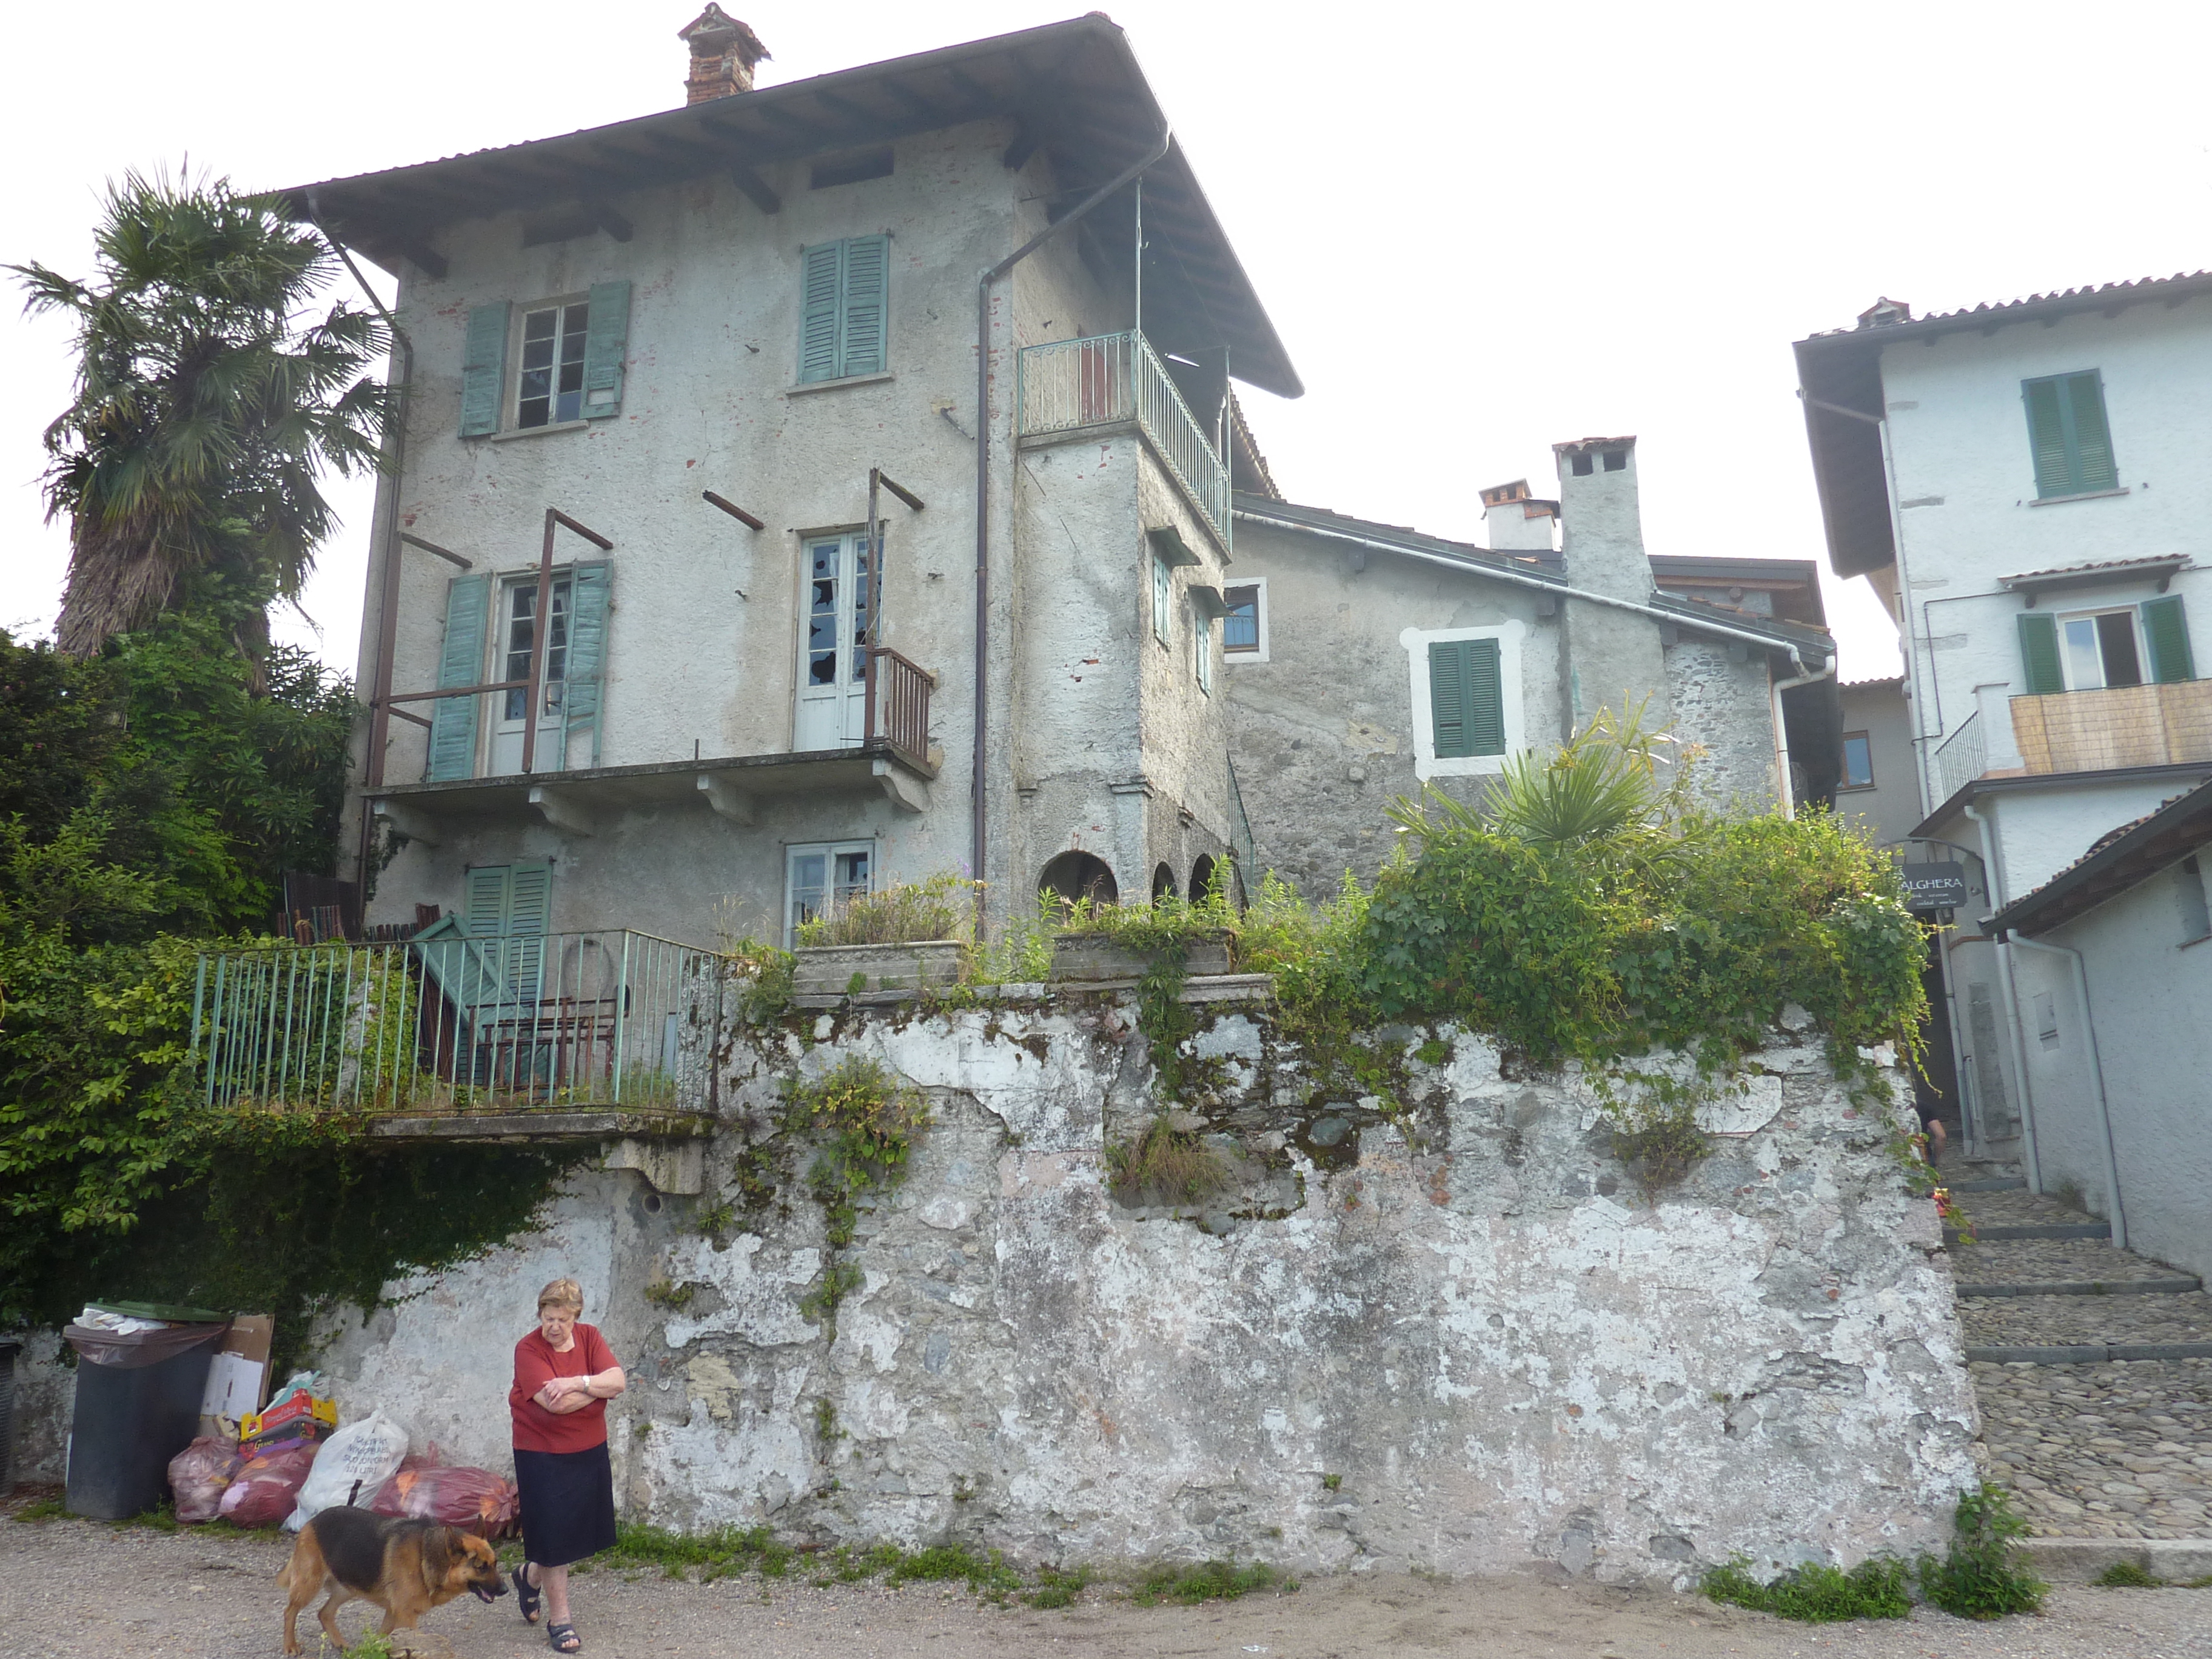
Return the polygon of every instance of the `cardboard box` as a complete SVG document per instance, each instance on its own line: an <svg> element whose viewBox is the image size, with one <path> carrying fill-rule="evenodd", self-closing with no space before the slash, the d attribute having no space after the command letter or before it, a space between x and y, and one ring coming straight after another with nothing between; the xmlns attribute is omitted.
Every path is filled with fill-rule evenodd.
<svg viewBox="0 0 2212 1659"><path fill-rule="evenodd" d="M212 1360L201 1409L202 1433L236 1437L241 1419L260 1409L267 1396L269 1361L273 1338L272 1316L241 1315L234 1316Z"/></svg>

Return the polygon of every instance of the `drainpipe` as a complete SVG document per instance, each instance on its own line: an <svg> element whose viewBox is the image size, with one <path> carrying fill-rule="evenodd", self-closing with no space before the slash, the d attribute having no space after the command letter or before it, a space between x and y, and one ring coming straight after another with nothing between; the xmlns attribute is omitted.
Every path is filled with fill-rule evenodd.
<svg viewBox="0 0 2212 1659"><path fill-rule="evenodd" d="M1794 817L1795 800L1790 770L1790 756L1783 698L1784 691L1823 680L1833 676L1837 662L1832 655L1821 669L1771 683L1771 702L1778 787L1785 816ZM1792 654L1802 672L1802 663Z"/></svg>
<svg viewBox="0 0 2212 1659"><path fill-rule="evenodd" d="M975 618L973 750L971 767L971 875L977 884L978 910L983 903L988 802L986 773L989 672L988 629L990 600L988 520L991 363L991 291L995 283L1045 243L1078 222L1100 204L1134 181L1167 153L1172 141L1171 129L1164 125L1155 143L1136 162L979 276L977 292L977 366L975 522Z"/></svg>
<svg viewBox="0 0 2212 1659"><path fill-rule="evenodd" d="M2052 952L2070 958L2075 988L2087 1045L2090 1075L2100 1114L2109 1218L2113 1244L2120 1249L2127 1249L2127 1231L2121 1196L2114 1137L2091 1007L2084 958L2078 950L2021 936L2016 942L2026 948ZM2014 940L2009 930L2005 936L2008 944Z"/></svg>
<svg viewBox="0 0 2212 1659"><path fill-rule="evenodd" d="M1996 953L2010 1049L2021 1096L2021 1115L2030 1190L2043 1192L2031 1083L2019 1018L2016 991L2008 934L2001 934L1996 942ZM2002 906L2002 899L1996 890L2001 878L1996 855L1992 823L1971 802L1964 806L1965 814L1978 826L1985 882L1993 910Z"/></svg>
<svg viewBox="0 0 2212 1659"><path fill-rule="evenodd" d="M390 463L380 482L379 493L385 521L381 552L376 574L379 587L378 638L371 684L371 715L364 770L364 787L371 789L381 785L389 732L389 707L395 651L400 567L398 495L402 483L415 355L410 339L369 284L343 244L324 226L316 191L307 197L308 218L341 259L392 334L398 353L398 405L389 433ZM374 823L364 802L358 854L357 879L365 915Z"/></svg>

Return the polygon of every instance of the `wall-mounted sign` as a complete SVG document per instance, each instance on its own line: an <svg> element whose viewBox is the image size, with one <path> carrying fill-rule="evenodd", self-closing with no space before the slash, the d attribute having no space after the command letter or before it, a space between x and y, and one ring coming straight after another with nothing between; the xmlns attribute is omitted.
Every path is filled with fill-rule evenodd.
<svg viewBox="0 0 2212 1659"><path fill-rule="evenodd" d="M1900 872L1909 895L1909 908L1917 914L1965 907L1969 903L1968 884L1963 865L1954 862L1901 866Z"/></svg>

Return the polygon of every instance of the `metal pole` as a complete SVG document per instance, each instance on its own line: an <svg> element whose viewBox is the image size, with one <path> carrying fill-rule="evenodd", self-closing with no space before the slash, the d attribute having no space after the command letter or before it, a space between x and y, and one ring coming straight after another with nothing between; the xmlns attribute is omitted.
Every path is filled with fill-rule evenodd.
<svg viewBox="0 0 2212 1659"><path fill-rule="evenodd" d="M1134 278L1133 284L1133 331L1142 337L1143 263L1144 239L1142 178L1140 174L1134 182L1134 224L1133 252Z"/></svg>
<svg viewBox="0 0 2212 1659"><path fill-rule="evenodd" d="M529 686L520 770L526 775L534 770L535 736L540 700L543 694L545 648L549 632L550 585L556 521L556 511L549 506L546 512L542 552L536 593Z"/></svg>
<svg viewBox="0 0 2212 1659"><path fill-rule="evenodd" d="M880 468L870 467L866 539L868 550L867 650L864 664L866 690L864 726L864 740L875 738L878 711L878 660L873 647L880 642L881 546L878 527Z"/></svg>

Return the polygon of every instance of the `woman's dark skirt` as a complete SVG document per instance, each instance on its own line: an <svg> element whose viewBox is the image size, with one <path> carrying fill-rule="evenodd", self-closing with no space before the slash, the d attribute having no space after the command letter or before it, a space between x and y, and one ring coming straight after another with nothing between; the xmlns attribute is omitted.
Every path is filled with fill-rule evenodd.
<svg viewBox="0 0 2212 1659"><path fill-rule="evenodd" d="M577 1452L555 1453L515 1449L514 1453L526 1559L545 1567L564 1566L613 1547L617 1542L609 1447L604 1443Z"/></svg>

